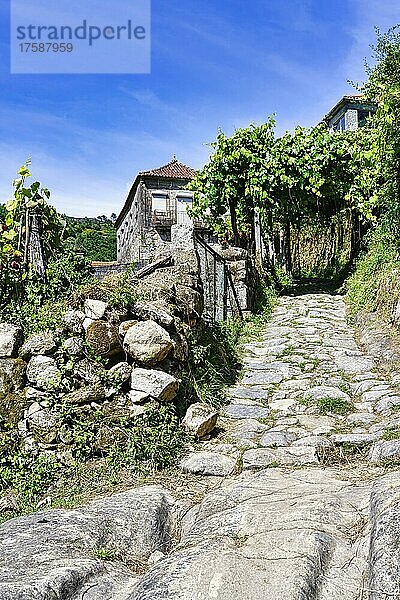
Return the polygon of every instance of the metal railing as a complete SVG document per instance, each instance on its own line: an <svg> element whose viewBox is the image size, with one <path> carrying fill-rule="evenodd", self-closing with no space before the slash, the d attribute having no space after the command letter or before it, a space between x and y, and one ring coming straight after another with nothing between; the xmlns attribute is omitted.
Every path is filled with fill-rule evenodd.
<svg viewBox="0 0 400 600"><path fill-rule="evenodd" d="M152 225L162 227L169 227L177 223L177 218L175 213L171 211L164 211L154 210L152 214Z"/></svg>
<svg viewBox="0 0 400 600"><path fill-rule="evenodd" d="M213 322L218 322L226 320L230 314L243 318L243 312L238 298L229 267L225 259L219 254L197 233L195 233L195 241L200 260L200 269L203 286L204 300L204 318Z"/></svg>

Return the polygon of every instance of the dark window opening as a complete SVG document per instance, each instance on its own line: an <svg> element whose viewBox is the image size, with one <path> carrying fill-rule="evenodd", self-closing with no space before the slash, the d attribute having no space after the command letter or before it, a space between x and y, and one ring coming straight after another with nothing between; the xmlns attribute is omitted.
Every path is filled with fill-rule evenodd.
<svg viewBox="0 0 400 600"><path fill-rule="evenodd" d="M158 232L160 237L162 241L171 242L171 228L166 228L164 229L158 229Z"/></svg>
<svg viewBox="0 0 400 600"><path fill-rule="evenodd" d="M333 126L334 131L338 131L340 132L345 131L346 126L345 121L345 115L343 115Z"/></svg>

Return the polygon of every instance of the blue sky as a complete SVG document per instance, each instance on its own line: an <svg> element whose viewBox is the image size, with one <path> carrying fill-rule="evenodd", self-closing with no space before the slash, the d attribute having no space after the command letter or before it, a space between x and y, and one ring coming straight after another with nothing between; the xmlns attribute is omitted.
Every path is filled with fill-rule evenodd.
<svg viewBox="0 0 400 600"><path fill-rule="evenodd" d="M384 30L400 21L400 3L396 0L187 0L152 0L152 71L150 75L9 75L9 0L0 0L0 201L5 201L11 194L11 181L19 165L31 155L33 175L52 190L52 204L62 212L75 216L95 216L119 211L137 171L165 164L175 152L181 161L197 168L206 162L209 152L208 143L215 139L219 127L228 133L251 122L263 122L270 113L277 113L278 131L290 130L295 124L314 125L343 94L353 92L346 80L364 80L364 59L370 56L369 45L375 40L374 25Z"/></svg>

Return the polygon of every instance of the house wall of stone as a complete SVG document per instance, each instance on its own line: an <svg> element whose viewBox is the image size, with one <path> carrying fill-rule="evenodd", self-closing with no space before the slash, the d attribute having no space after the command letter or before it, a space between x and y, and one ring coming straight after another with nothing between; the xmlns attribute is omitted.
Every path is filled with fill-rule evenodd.
<svg viewBox="0 0 400 600"><path fill-rule="evenodd" d="M129 210L125 216L117 232L117 261L126 264L133 262L138 262L155 260L171 252L171 243L168 239L169 228L154 227L152 223L153 210L152 197L153 192L168 195L171 210L175 215L176 205L176 197L183 192L191 193L187 190L188 180L183 180L151 178L145 177L139 184Z"/></svg>
<svg viewBox="0 0 400 600"><path fill-rule="evenodd" d="M358 103L351 102L344 105L328 120L328 125L331 129L335 129L335 127L344 116L344 122L345 130L355 131L360 127L359 118L360 113L368 112L372 114L376 111L376 107L372 104L367 104L362 102Z"/></svg>
<svg viewBox="0 0 400 600"><path fill-rule="evenodd" d="M142 227L143 215L146 193L144 184L140 182L137 189L129 210L125 216L117 231L117 260L119 263L128 264L139 259L140 234Z"/></svg>
<svg viewBox="0 0 400 600"><path fill-rule="evenodd" d="M328 124L329 128L334 129L337 124L343 116L344 114L345 116L345 109L343 108L338 112L329 120Z"/></svg>

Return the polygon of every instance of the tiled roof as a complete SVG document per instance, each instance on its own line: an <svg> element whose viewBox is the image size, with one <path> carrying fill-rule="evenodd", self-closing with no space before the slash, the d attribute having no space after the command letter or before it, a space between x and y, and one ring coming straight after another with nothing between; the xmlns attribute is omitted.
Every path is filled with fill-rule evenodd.
<svg viewBox="0 0 400 600"><path fill-rule="evenodd" d="M364 97L363 94L356 94L354 95L345 95L343 98L343 99L352 100L356 101L362 99Z"/></svg>
<svg viewBox="0 0 400 600"><path fill-rule="evenodd" d="M138 174L141 176L146 176L166 178L175 179L193 179L196 174L196 170L178 161L174 155L174 158L168 163L156 169L151 170L147 171L143 171Z"/></svg>

